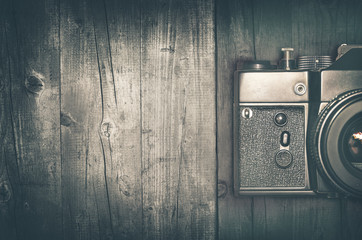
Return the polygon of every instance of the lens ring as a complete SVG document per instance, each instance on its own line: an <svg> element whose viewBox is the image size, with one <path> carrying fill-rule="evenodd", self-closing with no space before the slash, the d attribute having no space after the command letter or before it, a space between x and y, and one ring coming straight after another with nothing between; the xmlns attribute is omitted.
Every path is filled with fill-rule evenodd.
<svg viewBox="0 0 362 240"><path fill-rule="evenodd" d="M362 175L360 171L347 166L351 164L341 156L341 152L339 148L340 137L345 123L355 115L362 111L362 89L359 89L341 94L334 99L323 109L318 118L315 127L309 129L309 136L310 140L308 144L308 148L318 168L319 172L331 185L337 191L349 195L362 198Z"/></svg>
<svg viewBox="0 0 362 240"><path fill-rule="evenodd" d="M341 157L346 160L347 166L362 172L362 136L359 134L362 134L362 112L360 112L347 121L344 127L340 136L339 143L340 148L341 146Z"/></svg>

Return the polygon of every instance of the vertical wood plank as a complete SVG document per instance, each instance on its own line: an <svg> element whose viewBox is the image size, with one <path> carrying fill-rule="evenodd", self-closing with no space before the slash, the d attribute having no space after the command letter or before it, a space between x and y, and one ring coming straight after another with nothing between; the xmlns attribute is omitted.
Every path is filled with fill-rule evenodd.
<svg viewBox="0 0 362 240"><path fill-rule="evenodd" d="M6 19L5 24L6 45L8 54L9 72L6 86L8 102L7 110L8 118L12 122L7 126L9 133L13 134L13 142L6 142L5 148L10 149L9 144L15 149L15 158L6 154L2 156L6 159L9 179L11 184L13 201L15 201L15 218L13 223L17 231L16 235L17 239L62 239L61 210L60 146L59 115L59 30L58 1L17 1L2 1L2 4L8 4L5 8Z"/></svg>
<svg viewBox="0 0 362 240"><path fill-rule="evenodd" d="M344 43L351 44L361 44L362 42L362 34L361 17L362 5L361 1L355 0L350 0L346 2L343 3L346 5L346 13L347 17L346 32L347 32L346 37L346 42Z"/></svg>
<svg viewBox="0 0 362 240"><path fill-rule="evenodd" d="M101 94L98 70L94 28L91 7L88 1L62 1L60 7L61 19L60 23L61 31L60 41L61 45L61 120L62 164L62 190L64 239L108 239L112 237L110 217L106 192L104 165L102 149L100 143L99 129L101 121Z"/></svg>
<svg viewBox="0 0 362 240"><path fill-rule="evenodd" d="M337 55L337 47L341 44L346 42L347 33L346 22L350 16L347 13L347 9L355 8L354 7L350 0L346 1L339 0L327 1L320 0L316 1L300 1L294 0L292 6L292 16L291 20L292 24L292 44L295 50L295 56L310 55L329 55L335 58Z"/></svg>
<svg viewBox="0 0 362 240"><path fill-rule="evenodd" d="M252 239L252 226L253 222L252 205L252 198L248 197L238 198L234 196L233 187L233 139L233 106L233 74L236 69L239 62L254 59L254 38L252 2L247 0L239 1L217 1L216 10L217 50L217 135L218 161L218 213L219 239Z"/></svg>
<svg viewBox="0 0 362 240"><path fill-rule="evenodd" d="M273 65L277 64L281 56L281 52L280 51L282 47L292 47L292 36L291 32L292 28L292 22L291 11L293 3L292 1L278 0L267 1L261 0L255 0L253 4L251 11L253 11L254 34L255 36L255 54L256 60L267 60L271 61Z"/></svg>
<svg viewBox="0 0 362 240"><path fill-rule="evenodd" d="M140 74L139 70L140 54L139 48L140 42L139 7L137 2L120 1L69 1L62 4L62 63L62 112L63 120L62 133L63 155L63 178L69 183L63 189L64 195L66 235L71 239L140 239L141 235L142 209L141 205L140 132Z"/></svg>
<svg viewBox="0 0 362 240"><path fill-rule="evenodd" d="M343 239L348 239L355 240L360 239L362 232L362 203L361 199L343 199L341 200L342 206L342 234Z"/></svg>
<svg viewBox="0 0 362 240"><path fill-rule="evenodd" d="M102 101L101 141L106 169L105 169L109 207L114 239L141 239L142 212L141 165L141 123L140 100L140 46L141 42L140 13L140 1L119 1L115 0L97 1L93 2L93 10L97 55L101 85Z"/></svg>
<svg viewBox="0 0 362 240"><path fill-rule="evenodd" d="M285 198L281 197L254 197L254 226L253 224L254 239L338 239L342 239L342 235L340 223L341 218L338 199L332 199L305 197L294 198L290 197Z"/></svg>
<svg viewBox="0 0 362 240"><path fill-rule="evenodd" d="M17 235L16 228L16 219L14 191L13 185L18 184L18 176L14 174L16 171L11 163L15 163L17 161L14 143L14 137L12 124L11 111L10 84L10 61L8 53L7 33L9 30L9 14L11 7L9 3L2 2L0 9L0 218L1 238L8 239L16 239Z"/></svg>
<svg viewBox="0 0 362 240"><path fill-rule="evenodd" d="M214 1L159 1L142 1L142 30L141 63L142 161L143 219L143 227L144 239L214 239L216 234L216 198L215 89L215 71L214 12Z"/></svg>

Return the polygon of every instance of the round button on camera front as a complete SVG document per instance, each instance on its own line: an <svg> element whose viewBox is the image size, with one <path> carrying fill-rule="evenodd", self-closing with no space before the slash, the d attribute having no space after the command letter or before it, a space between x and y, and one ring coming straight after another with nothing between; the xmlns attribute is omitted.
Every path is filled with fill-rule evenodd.
<svg viewBox="0 0 362 240"><path fill-rule="evenodd" d="M274 118L274 122L277 126L281 126L280 127L285 125L287 122L287 118L286 114L282 113L277 113Z"/></svg>
<svg viewBox="0 0 362 240"><path fill-rule="evenodd" d="M278 167L283 169L287 168L292 164L293 158L292 154L287 150L281 150L277 152L275 156L275 161Z"/></svg>

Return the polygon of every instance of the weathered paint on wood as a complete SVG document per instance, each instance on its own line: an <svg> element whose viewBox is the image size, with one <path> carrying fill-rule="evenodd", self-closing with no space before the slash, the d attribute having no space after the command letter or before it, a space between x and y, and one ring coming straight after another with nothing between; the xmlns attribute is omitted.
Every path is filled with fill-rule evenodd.
<svg viewBox="0 0 362 240"><path fill-rule="evenodd" d="M359 23L361 18L356 9L361 9L361 4L354 1L251 1L238 1L230 0L217 3L217 50L218 82L217 90L218 108L218 182L232 184L229 171L232 159L231 142L232 133L230 128L232 120L232 73L238 65L246 59L269 60L275 65L281 56L280 47L295 47L295 56L302 55L329 55L336 56L336 47L342 43L361 43ZM361 200L345 200L304 197L270 197L234 198L230 185L228 193L220 197L218 202L219 226L219 239L240 239L243 235L247 239L343 239L357 239L358 233L361 226L361 218L358 214L362 208ZM240 212L246 213L241 216Z"/></svg>
<svg viewBox="0 0 362 240"><path fill-rule="evenodd" d="M1 1L2 17L1 28L2 44L1 61L3 89L2 97L5 116L2 120L1 133L3 137L1 159L3 176L5 180L2 185L3 199L7 198L7 188L10 192L10 198L8 202L3 200L2 204L1 219L7 218L10 222L1 227L1 233L7 224L9 229L4 232L8 239L62 239L61 190L60 137L59 84L60 67L59 62L59 11L57 1L39 1L32 2L25 1Z"/></svg>
<svg viewBox="0 0 362 240"><path fill-rule="evenodd" d="M141 75L142 162L143 218L143 231L145 239L214 239L216 234L216 170L215 67L215 55L213 1L142 1L142 12Z"/></svg>

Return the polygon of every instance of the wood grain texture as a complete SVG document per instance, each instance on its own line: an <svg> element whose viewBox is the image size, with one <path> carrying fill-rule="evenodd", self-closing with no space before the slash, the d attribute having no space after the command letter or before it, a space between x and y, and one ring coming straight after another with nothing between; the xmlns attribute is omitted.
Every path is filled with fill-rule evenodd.
<svg viewBox="0 0 362 240"><path fill-rule="evenodd" d="M346 43L355 44L361 44L362 40L362 26L361 17L362 5L361 1L355 0L350 0L348 1L342 2L344 3L346 10L347 21L346 28Z"/></svg>
<svg viewBox="0 0 362 240"><path fill-rule="evenodd" d="M219 239L252 239L252 226L253 222L252 207L252 197L235 198L233 191L233 132L233 114L232 110L233 100L233 74L239 64L244 61L254 59L254 45L253 12L249 10L252 5L252 1L217 1L216 15L217 41L217 137L218 159L218 192L218 211Z"/></svg>
<svg viewBox="0 0 362 240"><path fill-rule="evenodd" d="M215 52L214 29L214 6L213 1L142 1L142 21L141 74L142 84L141 88L142 136L142 179L143 201L143 227L144 239L214 239L216 234L216 164L215 89Z"/></svg>
<svg viewBox="0 0 362 240"><path fill-rule="evenodd" d="M254 239L334 239L342 239L341 224L340 220L341 218L338 199L330 199L307 197L302 197L294 198L290 197L286 198L280 197L254 197L254 218L253 231Z"/></svg>
<svg viewBox="0 0 362 240"><path fill-rule="evenodd" d="M10 88L11 84L10 79L10 60L8 52L8 48L7 37L9 29L9 22L8 20L11 7L8 3L1 5L0 12L0 90L0 216L1 238L8 239L16 239L17 234L16 223L16 204L14 196L14 190L13 186L19 183L19 179L17 175L15 175L17 169L15 168L13 163L17 161L14 143L14 137L12 123L12 109L8 106L11 106Z"/></svg>
<svg viewBox="0 0 362 240"><path fill-rule="evenodd" d="M114 1L93 1L93 10L98 62L102 96L102 109L101 140L106 170L105 168L108 198L113 230L115 239L141 239L140 227L142 223L142 215L141 198L142 194L141 185L141 148L140 143L141 139L140 87L140 53L139 49L140 43L140 10L139 1L125 2Z"/></svg>
<svg viewBox="0 0 362 240"><path fill-rule="evenodd" d="M62 71L61 80L61 120L62 162L62 191L64 239L105 239L113 237L106 187L103 154L100 138L100 126L102 119L102 103L95 37L92 11L90 3L85 1L62 1L60 8L61 18L60 22L61 32L60 40L61 44L61 67Z"/></svg>
<svg viewBox="0 0 362 240"><path fill-rule="evenodd" d="M353 9L355 5L350 1L343 1L339 0L327 1L320 0L316 1L294 1L290 10L292 14L292 45L295 46L295 56L310 55L327 55L336 57L337 53L337 47L343 43L347 43L347 32L348 30L346 26L348 19L358 15L351 16L347 15L348 9Z"/></svg>
<svg viewBox="0 0 362 240"><path fill-rule="evenodd" d="M62 77L62 110L63 122L62 126L63 178L69 184L63 185L63 199L65 207L65 236L70 239L141 239L141 192L140 181L141 177L140 144L140 68L139 64L140 60L139 47L140 43L139 8L137 1L69 1L62 4L62 50L62 68L64 73Z"/></svg>
<svg viewBox="0 0 362 240"><path fill-rule="evenodd" d="M2 66L6 66L5 80L6 122L6 141L1 155L5 162L8 179L12 193L9 211L14 215L9 219L14 225L10 230L16 229L16 239L60 239L62 230L61 225L61 188L60 167L59 82L60 69L59 64L59 30L58 1L43 1L39 0L34 2L12 1L1 1L6 18L2 26L5 26L5 42L7 57L2 59Z"/></svg>

